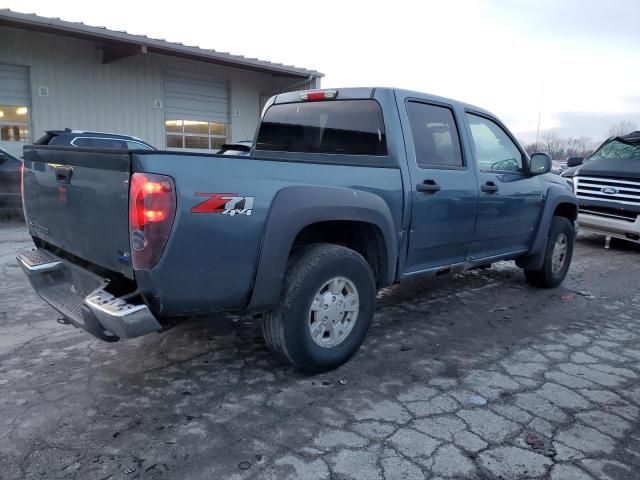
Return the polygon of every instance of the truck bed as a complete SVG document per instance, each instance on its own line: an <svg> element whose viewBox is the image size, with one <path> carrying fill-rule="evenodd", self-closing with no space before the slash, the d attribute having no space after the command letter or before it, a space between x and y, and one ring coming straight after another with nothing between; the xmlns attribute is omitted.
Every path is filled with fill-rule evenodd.
<svg viewBox="0 0 640 480"><path fill-rule="evenodd" d="M84 261L105 271L132 280L154 315L161 317L198 315L220 310L243 309L249 303L266 226L273 203L285 192L309 187L328 188L351 195L373 194L399 223L402 217L403 195L400 169L383 166L354 166L274 157L239 157L224 155L151 151L101 151L61 147L33 147L25 150L25 200L30 232L37 244L71 262ZM128 197L130 176L136 172L161 174L174 178L177 206L172 228L162 256L154 268L137 270L132 266L129 233ZM70 179L65 178L70 169Z"/></svg>

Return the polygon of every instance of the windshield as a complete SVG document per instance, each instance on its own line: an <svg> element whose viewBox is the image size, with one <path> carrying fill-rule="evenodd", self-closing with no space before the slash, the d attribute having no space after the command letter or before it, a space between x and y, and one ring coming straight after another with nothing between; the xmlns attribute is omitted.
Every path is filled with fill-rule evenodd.
<svg viewBox="0 0 640 480"><path fill-rule="evenodd" d="M589 160L604 159L629 159L640 160L640 144L631 144L617 140L613 140L605 144L589 157Z"/></svg>

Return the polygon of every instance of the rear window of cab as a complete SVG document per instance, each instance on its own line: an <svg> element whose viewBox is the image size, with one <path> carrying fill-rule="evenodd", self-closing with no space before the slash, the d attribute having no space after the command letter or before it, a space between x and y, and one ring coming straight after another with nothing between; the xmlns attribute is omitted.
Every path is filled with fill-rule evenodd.
<svg viewBox="0 0 640 480"><path fill-rule="evenodd" d="M387 156L387 149L382 110L375 100L363 99L361 100L336 100L278 104L272 105L266 112L261 123L256 143L255 150L306 153L318 153L333 154Z"/></svg>

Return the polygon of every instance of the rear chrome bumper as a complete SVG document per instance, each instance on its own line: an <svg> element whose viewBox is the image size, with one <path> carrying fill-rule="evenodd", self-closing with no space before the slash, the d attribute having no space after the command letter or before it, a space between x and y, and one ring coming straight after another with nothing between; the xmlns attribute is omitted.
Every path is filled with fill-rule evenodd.
<svg viewBox="0 0 640 480"><path fill-rule="evenodd" d="M27 275L32 286L40 296L70 323L85 330L99 339L110 342L117 341L121 338L134 338L155 331L160 331L162 327L145 304L130 304L125 299L116 297L105 290L108 280L56 256L43 249L31 249L18 252L17 260Z"/></svg>
<svg viewBox="0 0 640 480"><path fill-rule="evenodd" d="M584 213L579 213L578 218L578 226L580 230L584 230L633 242L640 243L640 214L635 221L631 221L615 218L608 218L603 216Z"/></svg>

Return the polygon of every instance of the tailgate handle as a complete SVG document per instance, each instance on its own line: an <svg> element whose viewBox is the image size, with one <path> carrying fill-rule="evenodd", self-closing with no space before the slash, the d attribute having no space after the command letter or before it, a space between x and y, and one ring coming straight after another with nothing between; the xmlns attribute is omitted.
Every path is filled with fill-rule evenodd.
<svg viewBox="0 0 640 480"><path fill-rule="evenodd" d="M70 183L73 170L73 167L69 166L55 166L55 174L57 182L60 183L68 184Z"/></svg>

